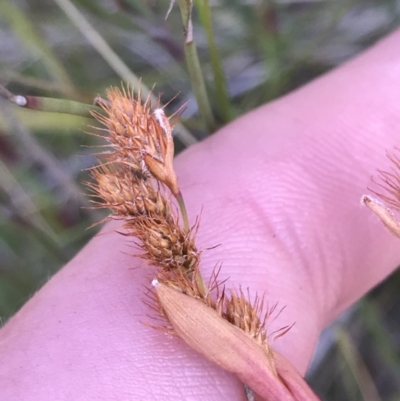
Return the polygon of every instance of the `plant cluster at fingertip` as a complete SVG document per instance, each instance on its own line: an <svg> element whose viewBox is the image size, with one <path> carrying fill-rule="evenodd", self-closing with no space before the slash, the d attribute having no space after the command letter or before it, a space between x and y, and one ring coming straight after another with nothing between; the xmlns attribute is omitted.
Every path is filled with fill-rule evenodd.
<svg viewBox="0 0 400 401"><path fill-rule="evenodd" d="M142 252L140 256L149 264L158 268L153 284L157 304L156 308L172 327L172 331L194 349L219 366L237 375L246 387L246 394L252 391L267 400L314 400L318 399L286 358L274 351L267 336L265 324L269 314L263 312L263 300L257 297L253 303L242 291L225 291L223 284L218 281L218 272L214 272L210 284L206 286L200 271L200 253L195 243L198 221L190 228L185 205L173 165L174 145L172 135L172 125L159 104L153 109L149 97L143 103L139 88L137 96L125 89L110 88L107 92L107 99L96 99L104 113L93 112L94 117L104 126L102 135L109 147L98 155L100 164L91 171L93 181L87 184L91 192L91 200L95 207L111 209L109 219L123 220L124 235L135 237ZM276 337L285 334L290 328L284 327ZM173 202L175 197L179 208ZM179 219L178 210L182 213Z"/></svg>

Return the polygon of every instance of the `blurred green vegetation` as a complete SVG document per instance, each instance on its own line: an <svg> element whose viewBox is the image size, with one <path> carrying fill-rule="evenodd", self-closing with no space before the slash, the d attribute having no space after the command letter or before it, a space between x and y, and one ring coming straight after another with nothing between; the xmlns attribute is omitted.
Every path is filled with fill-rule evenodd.
<svg viewBox="0 0 400 401"><path fill-rule="evenodd" d="M144 85L161 93L165 103L179 93L169 106L171 113L189 100L183 119L188 135L182 129L177 138L177 149L181 150L193 141L200 140L230 120L307 82L352 57L398 26L400 18L400 2L396 0L240 0L195 0L193 17L194 37L197 51L184 45L181 16L177 4L165 22L169 1L141 0L38 0L34 2L18 0L0 0L0 83L15 93L67 99L90 103L110 85L120 85L121 81L135 82L140 76ZM102 216L88 207L81 184L86 175L84 169L95 164L90 147L96 145L98 139L83 133L93 121L71 115L19 110L2 100L0 107L0 315L3 322L20 308L30 295L78 251L96 231L85 229ZM328 332L309 377L311 383L324 400L400 400L399 276L398 272L375 290L336 323ZM190 81L202 78L196 69L200 64L208 96L198 91L201 82L193 87ZM189 59L190 75L185 60L185 53Z"/></svg>

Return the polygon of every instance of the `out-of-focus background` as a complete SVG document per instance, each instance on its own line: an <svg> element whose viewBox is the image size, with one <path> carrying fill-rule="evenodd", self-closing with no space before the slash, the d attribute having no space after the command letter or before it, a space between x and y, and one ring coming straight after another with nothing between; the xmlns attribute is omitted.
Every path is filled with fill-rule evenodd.
<svg viewBox="0 0 400 401"><path fill-rule="evenodd" d="M0 0L0 83L14 93L74 100L89 103L108 86L141 77L143 84L150 88L156 83L156 92L163 92L162 100L167 101L179 93L169 106L170 113L189 100L182 122L188 131L177 135L177 149L181 150L232 119L305 83L351 58L397 27L400 21L400 0L195 0L193 14L194 36L214 118L199 115L185 60L182 23L179 9L176 5L165 22L169 4L167 0L45 0ZM89 208L82 183L87 177L86 169L95 163L92 146L99 142L97 138L82 133L95 123L90 119L64 114L17 109L4 101L0 101L0 318L3 323L53 274L80 249L97 231L85 229L105 215ZM325 332L308 377L312 386L324 400L350 400L391 401L400 400L400 274L396 273L338 320ZM211 14L213 33L208 23L208 10ZM223 65L224 77L218 67L219 60Z"/></svg>

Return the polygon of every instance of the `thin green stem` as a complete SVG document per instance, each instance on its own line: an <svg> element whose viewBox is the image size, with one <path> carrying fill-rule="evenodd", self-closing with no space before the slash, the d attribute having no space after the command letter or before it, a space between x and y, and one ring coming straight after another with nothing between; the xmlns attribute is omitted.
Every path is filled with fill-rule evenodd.
<svg viewBox="0 0 400 401"><path fill-rule="evenodd" d="M205 85L205 83L200 64L195 43L193 37L193 30L191 17L192 5L192 0L179 0L178 3L180 8L185 35L184 51L193 91L198 105L200 114L202 117L208 130L212 133L216 128L216 123L211 108Z"/></svg>
<svg viewBox="0 0 400 401"><path fill-rule="evenodd" d="M32 96L15 95L0 85L0 97L5 99L18 106L33 110L70 114L89 118L92 117L91 111L101 112L101 108L96 106L69 100Z"/></svg>
<svg viewBox="0 0 400 401"><path fill-rule="evenodd" d="M347 332L339 326L336 331L337 343L340 353L348 365L349 368L354 377L360 391L363 397L362 399L366 401L381 401L379 394L370 374L365 365L353 342Z"/></svg>
<svg viewBox="0 0 400 401"><path fill-rule="evenodd" d="M187 233L188 232L190 231L190 227L189 223L188 216L186 208L183 197L181 191L179 191L177 195L175 195L177 201L180 209L184 227L184 229Z"/></svg>
<svg viewBox="0 0 400 401"><path fill-rule="evenodd" d="M218 107L219 113L225 124L232 119L232 110L227 88L225 76L223 69L221 60L214 38L213 26L212 25L211 10L209 0L196 0L196 3L202 25L205 31L210 54L211 66L213 71L215 88L216 102L216 107Z"/></svg>
<svg viewBox="0 0 400 401"><path fill-rule="evenodd" d="M178 203L180 209L183 222L184 229L186 233L190 233L190 228L187 211L181 191L179 189L179 191L176 195L175 193L175 197ZM199 290L204 296L208 293L208 289L206 284L205 283L199 270L197 270L196 273L195 278L197 286Z"/></svg>
<svg viewBox="0 0 400 401"><path fill-rule="evenodd" d="M272 23L268 23L269 14L273 14L276 12L275 7L272 3L261 3L259 7L253 9L255 22L254 31L257 44L264 58L265 64L268 71L268 78L266 82L266 99L269 101L274 99L281 94L284 87L285 87L287 76L286 70L282 68L282 56L285 44L284 45L284 40L278 33Z"/></svg>

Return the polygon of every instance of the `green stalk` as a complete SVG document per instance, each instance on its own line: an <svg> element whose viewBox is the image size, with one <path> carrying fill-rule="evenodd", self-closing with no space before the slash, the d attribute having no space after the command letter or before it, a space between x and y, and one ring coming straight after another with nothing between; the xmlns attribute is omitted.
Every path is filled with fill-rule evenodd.
<svg viewBox="0 0 400 401"><path fill-rule="evenodd" d="M101 112L101 108L91 105L74 101L61 99L31 96L15 95L2 86L0 84L0 97L5 99L18 106L29 109L50 112L62 113L91 118L92 116L91 112L94 111Z"/></svg>
<svg viewBox="0 0 400 401"><path fill-rule="evenodd" d="M400 363L400 359L398 353L395 353L396 345L388 330L385 326L382 310L385 310L385 303L383 303L383 307L378 307L378 302L367 298L360 301L359 304L360 312L364 323L372 339L375 344L379 354L382 359L388 367L388 374L394 376L397 383L400 383L400 373L398 367Z"/></svg>
<svg viewBox="0 0 400 401"><path fill-rule="evenodd" d="M188 216L184 201L181 191L179 189L179 192L175 197L178 203L180 209L184 227L184 229L187 233L188 232L190 231L190 227L189 223Z"/></svg>
<svg viewBox="0 0 400 401"><path fill-rule="evenodd" d="M270 12L275 12L275 5L268 3L262 3L258 8L254 8L253 12L254 12L255 25L254 30L257 43L262 55L263 55L266 67L269 73L266 83L266 97L268 101L273 100L281 94L287 79L286 72L282 67L281 62L284 46L283 39L278 34L273 27L265 22L265 16Z"/></svg>
<svg viewBox="0 0 400 401"><path fill-rule="evenodd" d="M177 0L180 8L185 35L184 51L193 91L198 105L199 111L205 123L207 129L211 132L215 131L216 127L216 123L211 109L199 60L195 43L193 37L193 30L191 17L192 5L192 0Z"/></svg>
<svg viewBox="0 0 400 401"><path fill-rule="evenodd" d="M227 88L226 80L218 50L215 43L211 15L211 10L209 0L196 0L197 8L204 31L205 30L210 56L212 71L213 69L216 100L216 104L218 108L220 116L222 117L224 124L232 120L232 110Z"/></svg>
<svg viewBox="0 0 400 401"><path fill-rule="evenodd" d="M101 108L96 106L74 101L69 100L52 98L31 96L18 96L25 99L27 103L23 107L34 110L70 114L78 116L86 117L90 118L92 116L91 112L94 111L101 112Z"/></svg>
<svg viewBox="0 0 400 401"><path fill-rule="evenodd" d="M354 377L358 387L365 401L382 401L372 379L372 378L355 346L348 333L339 326L336 331L337 340L337 344L340 352L347 364Z"/></svg>
<svg viewBox="0 0 400 401"><path fill-rule="evenodd" d="M187 212L183 197L181 192L179 189L179 191L175 196L176 199L178 203L180 209L183 222L184 229L186 233L190 233L190 226ZM200 272L201 271L197 271L197 275L195 277L196 282L199 290L200 290L203 295L205 295L208 293L208 289L204 281Z"/></svg>

